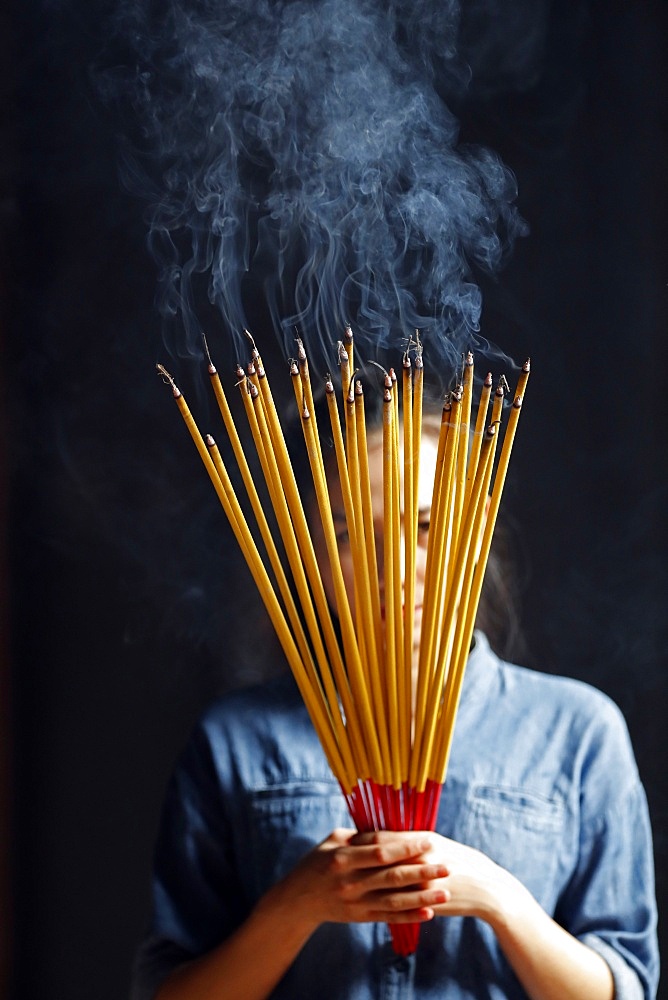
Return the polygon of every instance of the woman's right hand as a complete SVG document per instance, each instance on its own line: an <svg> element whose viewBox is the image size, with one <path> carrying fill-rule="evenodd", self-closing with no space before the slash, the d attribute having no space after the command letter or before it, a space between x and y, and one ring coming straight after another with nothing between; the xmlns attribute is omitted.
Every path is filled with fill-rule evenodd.
<svg viewBox="0 0 668 1000"><path fill-rule="evenodd" d="M434 916L433 908L448 901L449 892L441 887L428 887L428 882L447 876L447 870L442 864L427 861L424 856L433 846L428 835L411 832L380 832L361 834L349 829L337 829L301 860L294 870L268 892L257 908L277 907L301 924L306 934L311 933L323 922L379 922L402 923L428 921Z"/></svg>
<svg viewBox="0 0 668 1000"><path fill-rule="evenodd" d="M449 890L428 885L431 880L442 879L448 873L442 864L428 861L425 856L433 847L429 834L408 832L381 832L360 834L353 830L337 829L302 859L292 872L265 894L245 922L232 935L211 951L174 971L165 982L158 993L159 1000L207 1000L221 991L240 1000L266 1000L313 932L324 922L423 922L434 917L434 908L448 901ZM274 942L273 948L265 949L268 938ZM257 962L257 954L263 954L263 961Z"/></svg>

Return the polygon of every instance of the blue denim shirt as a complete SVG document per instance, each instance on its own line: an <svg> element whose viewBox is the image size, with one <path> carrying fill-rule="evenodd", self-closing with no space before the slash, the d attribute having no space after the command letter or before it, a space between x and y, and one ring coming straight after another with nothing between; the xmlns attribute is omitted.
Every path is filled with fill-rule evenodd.
<svg viewBox="0 0 668 1000"><path fill-rule="evenodd" d="M544 675L504 663L493 654L484 636L479 635L469 660L437 826L441 834L479 849L516 875L556 920L606 959L615 977L616 1000L651 1000L657 991L658 967L651 836L645 798L621 714L605 696L580 682ZM330 771L291 676L224 697L206 713L182 756L169 787L155 857L153 922L137 958L132 1000L151 998L165 975L177 965L214 947L244 920L262 894L337 826L352 826L341 792ZM409 1000L519 1000L526 997L487 924L474 918L437 918L421 927L418 951L408 959L394 954L385 924L323 925L311 938L272 995L277 1000Z"/></svg>

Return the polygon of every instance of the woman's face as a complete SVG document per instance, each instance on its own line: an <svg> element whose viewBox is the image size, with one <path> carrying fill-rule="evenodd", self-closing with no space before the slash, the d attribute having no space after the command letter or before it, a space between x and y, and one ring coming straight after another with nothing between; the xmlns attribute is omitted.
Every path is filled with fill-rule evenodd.
<svg viewBox="0 0 668 1000"><path fill-rule="evenodd" d="M437 457L437 437L427 430L423 435L421 444L418 492L418 529L416 559L414 636L413 644L414 650L418 649L421 625L426 556L433 486ZM382 430L370 432L368 439L369 473L379 577L381 607L384 611L383 532L383 475ZM353 552L348 539L344 507L336 463L332 460L328 477L329 492L343 576L351 607L354 615L354 581ZM321 528L319 515L316 510L314 517L313 539L326 593L331 606L336 607L332 574ZM401 508L402 535L401 542L401 566L403 583L404 564L403 503L402 497Z"/></svg>

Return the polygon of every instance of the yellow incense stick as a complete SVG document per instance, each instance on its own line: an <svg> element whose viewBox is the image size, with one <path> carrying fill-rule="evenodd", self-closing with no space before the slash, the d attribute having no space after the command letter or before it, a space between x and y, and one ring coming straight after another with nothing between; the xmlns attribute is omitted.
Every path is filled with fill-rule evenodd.
<svg viewBox="0 0 668 1000"><path fill-rule="evenodd" d="M276 613L276 601L256 550L240 509L236 503L234 491L214 439L209 435L206 442L232 512L228 517L235 517L237 539L269 612L270 616L286 654L294 676L306 705L321 739L327 756L335 761L334 772L350 791L356 783L356 769L337 702L326 698L316 672L306 668L305 664L311 660L304 660L300 652L296 658L285 620Z"/></svg>
<svg viewBox="0 0 668 1000"><path fill-rule="evenodd" d="M385 617L385 664L386 706L389 731L392 783L397 788L400 780L400 774L398 750L399 744L399 711L397 685L397 658L395 621L397 605L395 592L400 583L399 556L394 528L399 516L395 496L395 484L393 463L395 444L394 432L395 414L391 385L386 378L383 407L382 460L383 474L383 582L382 605Z"/></svg>
<svg viewBox="0 0 668 1000"><path fill-rule="evenodd" d="M312 591L327 650L336 676L342 676L344 669L339 646L310 534L287 449L267 378L260 379L268 431L279 472L280 480L299 543L299 548ZM356 688L358 701L345 710L355 717L350 723L370 719L370 706L367 692L360 674L358 657L354 657L351 663L345 665L353 672L348 681L352 689ZM373 776L379 776L384 769L380 752L377 733L372 725L360 725L359 730L365 746L370 769Z"/></svg>
<svg viewBox="0 0 668 1000"><path fill-rule="evenodd" d="M354 787L354 768L350 759L346 765L342 756L341 749L332 738L331 720L315 690L305 682L303 664L270 581L235 496L221 461L219 470L214 462L182 394L165 368L158 364L157 369L171 384L174 398L209 476L258 588L277 635L298 683L305 696L305 703L319 736L331 767L348 792Z"/></svg>
<svg viewBox="0 0 668 1000"><path fill-rule="evenodd" d="M383 666L383 631L381 612L374 516L372 504L368 456L364 395L362 384L359 380L355 383L355 405L354 409L355 421L355 433L352 448L356 456L357 478L359 486L358 509L361 513L361 523L363 527L364 548L372 609L375 640L376 669L381 674Z"/></svg>
<svg viewBox="0 0 668 1000"><path fill-rule="evenodd" d="M464 519L453 561L452 581L446 604L437 662L431 680L427 701L427 709L422 740L419 750L420 757L417 784L418 790L423 790L429 772L436 734L436 725L441 704L441 694L446 680L451 672L449 657L452 647L456 622L457 609L461 599L462 585L466 567L466 559L471 550L470 543L475 523L475 513L481 490L487 465L491 461L492 447L496 440L496 428L492 425L489 429L482 447L489 453L485 455L485 461L481 458L472 494L475 500L470 506Z"/></svg>
<svg viewBox="0 0 668 1000"><path fill-rule="evenodd" d="M301 541L304 536L304 524L300 525L301 531L297 532L286 497L281 471L275 449L262 447L262 443L269 439L265 410L260 402L258 388L250 382L250 405L245 403L254 441L258 447L258 453L273 504L275 513L309 634L327 693L328 699L341 698L350 734L351 744L360 773L368 772L369 766L365 746L365 736L355 708L353 696L349 686L338 644L328 646L326 652L321 631L322 622L316 610L306 571ZM328 617L331 625L331 616L328 608Z"/></svg>
<svg viewBox="0 0 668 1000"><path fill-rule="evenodd" d="M470 495L484 435L492 385L492 374L488 371L482 386L477 411L475 428L470 445L470 455L467 470L466 495L467 499Z"/></svg>
<svg viewBox="0 0 668 1000"><path fill-rule="evenodd" d="M468 506L461 550L456 554L462 574L462 579L458 604L453 615L451 644L444 654L448 656L449 666L446 676L436 740L429 765L429 777L440 782L445 768L451 742L463 679L471 641L466 627L473 575L478 561L479 544L485 518L496 443L498 437L496 425L491 425L486 432Z"/></svg>
<svg viewBox="0 0 668 1000"><path fill-rule="evenodd" d="M316 435L310 412L304 407L302 424L313 480L316 499L320 514L325 542L331 569L347 670L349 681L363 729L368 737L367 744L371 759L374 763L378 778L383 770L382 760L378 747L379 741L369 729L373 730L370 698L363 672L347 594L343 577L329 499L328 487L319 449L315 439Z"/></svg>
<svg viewBox="0 0 668 1000"><path fill-rule="evenodd" d="M448 575L448 557L450 545L452 498L454 473L459 437L458 433L461 416L460 397L453 393L443 408L433 494L425 573L422 628L420 647L420 687L429 672L429 665L433 665L439 638L442 615L442 607ZM422 724L425 695L422 691L418 699L416 722L418 726Z"/></svg>
<svg viewBox="0 0 668 1000"><path fill-rule="evenodd" d="M357 631L364 672L370 692L377 726L379 721L376 711L378 693L376 676L377 671L373 614L367 562L365 558L352 558L355 593L355 600ZM356 522L353 496L348 471L335 391L330 378L326 382L326 395L345 517L346 530L348 535L347 546L353 555L364 551L363 525Z"/></svg>
<svg viewBox="0 0 668 1000"><path fill-rule="evenodd" d="M381 611L374 514L372 504L363 389L359 380L354 385L354 395L346 401L347 411L348 460L356 514L358 548L356 552L368 590L371 617L367 624L367 666L373 698L374 714L379 732L383 734L381 748L384 760L389 763L390 757L388 739L388 716L385 686L385 657L383 624L381 618ZM389 783L389 772L384 780Z"/></svg>
<svg viewBox="0 0 668 1000"><path fill-rule="evenodd" d="M214 392L242 477L263 542L302 657L306 658L309 654L307 641L295 602L286 576L249 467L218 372L209 358L208 368Z"/></svg>
<svg viewBox="0 0 668 1000"><path fill-rule="evenodd" d="M413 475L413 463L415 455L413 440L413 387L412 366L409 356L405 353L403 363L403 439L404 551L403 648L400 681L401 689L401 710L400 725L402 756L402 774L407 780L408 772L411 734L413 653L415 610L416 557L418 526L418 503L415 489L417 485Z"/></svg>

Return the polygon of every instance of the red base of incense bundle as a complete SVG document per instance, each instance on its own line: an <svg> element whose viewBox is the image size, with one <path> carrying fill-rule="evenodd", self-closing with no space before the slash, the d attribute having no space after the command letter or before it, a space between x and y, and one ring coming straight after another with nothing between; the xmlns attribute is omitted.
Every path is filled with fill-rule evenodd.
<svg viewBox="0 0 668 1000"><path fill-rule="evenodd" d="M429 780L424 791L420 792L406 784L399 790L387 785L380 785L370 780L359 783L359 787L349 794L344 793L351 816L359 832L370 832L378 830L431 830L435 829L439 803L443 784ZM420 923L389 924L394 952L406 957L418 948Z"/></svg>

